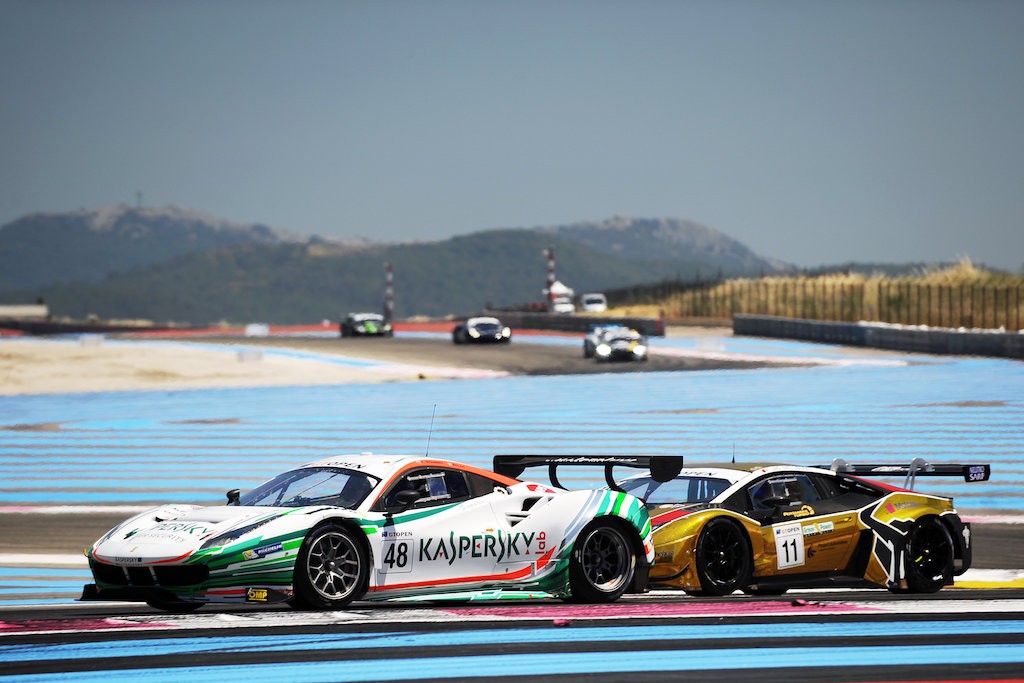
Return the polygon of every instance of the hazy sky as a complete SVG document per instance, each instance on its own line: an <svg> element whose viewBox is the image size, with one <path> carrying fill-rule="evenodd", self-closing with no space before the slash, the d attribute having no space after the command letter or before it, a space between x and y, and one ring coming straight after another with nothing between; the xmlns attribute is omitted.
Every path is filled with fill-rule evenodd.
<svg viewBox="0 0 1024 683"><path fill-rule="evenodd" d="M183 205L235 222L259 222L298 232L393 241L433 239L490 228L552 225L625 216L686 218L720 230L765 255L804 266L850 261L952 260L962 256L1018 272L1024 263L1024 0L814 0L538 1L0 0L0 226L25 214L134 203L140 190L144 206Z"/></svg>

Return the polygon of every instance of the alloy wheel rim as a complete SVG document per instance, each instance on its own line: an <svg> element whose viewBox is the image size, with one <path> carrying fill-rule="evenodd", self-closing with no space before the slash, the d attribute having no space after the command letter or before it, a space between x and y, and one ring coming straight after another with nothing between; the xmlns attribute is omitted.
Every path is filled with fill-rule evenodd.
<svg viewBox="0 0 1024 683"><path fill-rule="evenodd" d="M591 585L604 592L614 592L626 581L629 565L627 542L615 529L604 528L596 530L586 539L582 556L582 566L584 574Z"/></svg>
<svg viewBox="0 0 1024 683"><path fill-rule="evenodd" d="M356 588L359 570L359 559L356 547L346 535L334 533L327 533L318 538L311 546L307 566L309 579L316 591L323 597L334 600L346 597Z"/></svg>

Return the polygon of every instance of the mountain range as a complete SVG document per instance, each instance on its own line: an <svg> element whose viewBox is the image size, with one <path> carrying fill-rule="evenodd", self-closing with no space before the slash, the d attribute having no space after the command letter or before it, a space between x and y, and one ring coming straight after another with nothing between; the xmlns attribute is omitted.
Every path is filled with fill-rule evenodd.
<svg viewBox="0 0 1024 683"><path fill-rule="evenodd" d="M617 217L601 222L583 222L562 226L487 230L433 242L379 243L364 240L342 241L285 232L265 225L231 223L183 207L145 208L117 206L94 210L27 215L0 228L0 303L31 303L43 300L55 316L146 319L154 321L199 324L258 321L289 325L331 319L353 310L382 310L386 261L394 267L395 317L463 315L485 307L540 302L547 277L546 248L555 250L557 278L579 292L608 290L670 279L767 274L792 270L787 264L760 256L741 243L709 227L685 220Z"/></svg>

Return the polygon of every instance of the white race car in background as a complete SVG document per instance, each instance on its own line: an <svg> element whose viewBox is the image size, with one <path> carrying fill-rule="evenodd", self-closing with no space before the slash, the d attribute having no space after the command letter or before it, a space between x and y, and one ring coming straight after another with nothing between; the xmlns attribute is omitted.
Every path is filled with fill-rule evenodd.
<svg viewBox="0 0 1024 683"><path fill-rule="evenodd" d="M120 523L86 551L95 583L86 586L81 599L139 601L170 612L187 612L209 603L266 603L286 601L299 608L338 609L357 599L498 599L506 597L555 597L593 603L614 601L625 592L643 590L654 554L647 506L633 495L603 489L568 491L445 460L416 457L361 454L325 459L290 470L246 493L228 492L228 506L163 505Z"/></svg>
<svg viewBox="0 0 1024 683"><path fill-rule="evenodd" d="M634 329L621 325L595 325L584 339L583 354L585 358L595 358L599 361L620 360L633 360L646 361L648 357L648 342L646 337Z"/></svg>

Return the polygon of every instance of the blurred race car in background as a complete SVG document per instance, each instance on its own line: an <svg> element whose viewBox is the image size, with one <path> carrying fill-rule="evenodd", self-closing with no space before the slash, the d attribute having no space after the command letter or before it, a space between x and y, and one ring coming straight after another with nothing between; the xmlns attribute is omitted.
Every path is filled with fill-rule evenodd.
<svg viewBox="0 0 1024 683"><path fill-rule="evenodd" d="M452 339L455 344L470 343L507 343L511 341L512 333L511 328L505 325L496 317L482 316L480 317L473 317L455 326L452 332Z"/></svg>
<svg viewBox="0 0 1024 683"><path fill-rule="evenodd" d="M583 354L585 358L594 358L598 361L629 360L647 361L648 357L648 341L646 337L634 329L620 325L595 325L584 339Z"/></svg>
<svg viewBox="0 0 1024 683"><path fill-rule="evenodd" d="M338 609L355 600L415 599L419 598L464 600L555 597L579 602L604 603L645 588L653 550L650 519L643 502L626 493L604 489L564 491L446 460L364 453L327 458L290 470L245 493L229 491L227 506L163 505L140 514L114 527L86 551L95 583L84 587L82 600L142 601L162 610L186 613L208 603L288 603L301 608Z"/></svg>
<svg viewBox="0 0 1024 683"><path fill-rule="evenodd" d="M581 309L585 312L603 312L607 311L608 305L606 296L602 293L585 293L580 296L580 303Z"/></svg>
<svg viewBox="0 0 1024 683"><path fill-rule="evenodd" d="M391 324L382 314L362 312L358 313L349 313L340 324L340 337L366 336L393 336L393 329Z"/></svg>
<svg viewBox="0 0 1024 683"><path fill-rule="evenodd" d="M961 477L968 482L989 480L989 464L930 464L918 458L908 465L853 465L840 460L824 467L740 465L734 464L682 468L682 458L609 456L499 456L531 458L528 465L603 465L609 488L628 492L645 501L652 517L656 557L650 575L652 587L680 588L693 595L723 596L738 591L756 595L779 595L791 588L834 586L882 586L895 593L931 593L951 584L972 565L971 526L960 518L950 498L912 491L917 476ZM624 464L632 467L649 466L651 473L615 482L610 468ZM864 475L905 477L903 488L859 477ZM496 457L495 470L502 470Z"/></svg>

